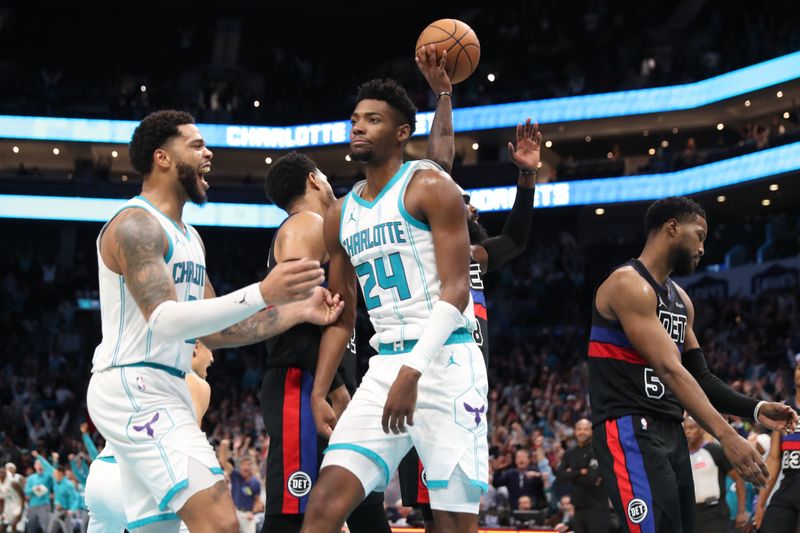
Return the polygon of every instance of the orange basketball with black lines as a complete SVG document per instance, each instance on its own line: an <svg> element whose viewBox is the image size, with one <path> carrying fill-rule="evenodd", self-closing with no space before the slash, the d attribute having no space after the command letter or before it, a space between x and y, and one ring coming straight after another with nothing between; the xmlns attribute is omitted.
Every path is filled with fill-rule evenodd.
<svg viewBox="0 0 800 533"><path fill-rule="evenodd" d="M455 19L440 19L427 26L420 35L416 43L415 56L421 47L431 44L436 44L437 57L441 57L442 50L446 50L448 55L444 66L452 84L457 84L466 79L476 70L480 57L480 44L476 34L466 23Z"/></svg>

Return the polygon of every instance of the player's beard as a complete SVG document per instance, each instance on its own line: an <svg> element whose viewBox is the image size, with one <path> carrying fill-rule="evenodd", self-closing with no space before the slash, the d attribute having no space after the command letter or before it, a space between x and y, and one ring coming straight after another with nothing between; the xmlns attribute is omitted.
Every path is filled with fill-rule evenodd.
<svg viewBox="0 0 800 533"><path fill-rule="evenodd" d="M350 156L353 161L364 163L368 163L372 161L374 157L374 150L368 149L369 150L353 151L350 154Z"/></svg>
<svg viewBox="0 0 800 533"><path fill-rule="evenodd" d="M684 248L677 248L673 255L673 262L674 268L673 273L677 276L687 276L692 274L695 268L694 261L694 257L690 251Z"/></svg>
<svg viewBox="0 0 800 533"><path fill-rule="evenodd" d="M484 227L476 220L468 220L468 227L470 242L471 245L479 244L488 238L488 233Z"/></svg>
<svg viewBox="0 0 800 533"><path fill-rule="evenodd" d="M179 181L184 189L189 199L194 203L198 205L202 205L207 202L207 197L199 182L197 168L179 161L176 166Z"/></svg>

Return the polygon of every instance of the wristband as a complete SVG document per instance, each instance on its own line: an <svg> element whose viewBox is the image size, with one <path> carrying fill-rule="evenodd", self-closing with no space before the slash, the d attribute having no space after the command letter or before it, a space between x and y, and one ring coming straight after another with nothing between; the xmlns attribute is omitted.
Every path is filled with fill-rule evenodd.
<svg viewBox="0 0 800 533"><path fill-rule="evenodd" d="M759 411L763 404L767 403L767 402L763 400L758 402L753 412L753 420L757 422L758 422L758 417Z"/></svg>
<svg viewBox="0 0 800 533"><path fill-rule="evenodd" d="M441 91L437 96L437 100L443 96L447 96L452 97L452 92L448 91Z"/></svg>
<svg viewBox="0 0 800 533"><path fill-rule="evenodd" d="M464 320L463 314L451 304L440 299L434 304L426 327L413 349L403 358L403 365L423 373L430 363L433 357L438 354L453 331L463 324Z"/></svg>

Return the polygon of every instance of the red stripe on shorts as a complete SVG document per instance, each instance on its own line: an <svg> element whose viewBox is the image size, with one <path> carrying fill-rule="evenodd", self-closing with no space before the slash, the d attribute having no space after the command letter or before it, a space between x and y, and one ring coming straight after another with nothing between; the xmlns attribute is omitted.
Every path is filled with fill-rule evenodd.
<svg viewBox="0 0 800 533"><path fill-rule="evenodd" d="M622 449L616 420L607 420L605 423L607 438L607 445L613 458L614 464L614 472L616 476L618 488L622 502L622 506L623 512L627 509L628 505L633 498L632 486L627 467L624 450ZM639 524L635 524L628 518L626 513L628 528L630 533L641 533L641 528Z"/></svg>
<svg viewBox="0 0 800 533"><path fill-rule="evenodd" d="M418 460L418 477L417 500L417 504L430 504L430 497L429 492L422 480L423 473L424 467L420 460Z"/></svg>
<svg viewBox="0 0 800 533"><path fill-rule="evenodd" d="M283 419L283 431L282 435L283 451L283 493L282 514L299 514L299 500L288 492L288 483L289 477L301 468L300 457L300 410L302 375L302 370L297 368L290 368L287 373L284 386Z"/></svg>

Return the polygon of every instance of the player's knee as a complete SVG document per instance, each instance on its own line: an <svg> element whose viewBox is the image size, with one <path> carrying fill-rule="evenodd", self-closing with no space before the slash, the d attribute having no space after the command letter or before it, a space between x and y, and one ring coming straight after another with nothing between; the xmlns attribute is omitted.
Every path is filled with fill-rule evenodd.
<svg viewBox="0 0 800 533"><path fill-rule="evenodd" d="M215 517L213 527L209 530L222 533L239 533L239 523L237 517L233 514L226 513Z"/></svg>
<svg viewBox="0 0 800 533"><path fill-rule="evenodd" d="M306 511L306 517L316 517L327 520L333 520L341 518L343 522L349 511L349 502L344 494L330 483L318 483L312 491L309 501L309 505Z"/></svg>

